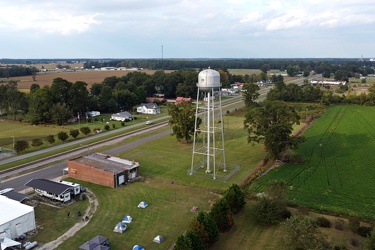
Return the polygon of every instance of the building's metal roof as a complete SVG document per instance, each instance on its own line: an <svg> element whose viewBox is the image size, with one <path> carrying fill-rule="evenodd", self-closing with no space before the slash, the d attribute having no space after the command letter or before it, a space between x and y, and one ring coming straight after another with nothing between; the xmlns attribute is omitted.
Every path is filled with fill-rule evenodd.
<svg viewBox="0 0 375 250"><path fill-rule="evenodd" d="M21 202L29 196L24 194L22 194L14 191L10 191L8 192L2 194L2 195L7 197L11 199L16 201Z"/></svg>
<svg viewBox="0 0 375 250"><path fill-rule="evenodd" d="M49 180L45 179L33 179L28 182L24 184L26 186L45 191L56 195L60 195L66 192L71 189L71 187L65 184Z"/></svg>
<svg viewBox="0 0 375 250"><path fill-rule="evenodd" d="M118 174L124 172L124 171L139 167L139 163L137 162L127 160L116 157L114 157L110 155L99 153L94 153L89 155L80 157L73 159L69 160L79 163L106 171L111 172L115 174Z"/></svg>

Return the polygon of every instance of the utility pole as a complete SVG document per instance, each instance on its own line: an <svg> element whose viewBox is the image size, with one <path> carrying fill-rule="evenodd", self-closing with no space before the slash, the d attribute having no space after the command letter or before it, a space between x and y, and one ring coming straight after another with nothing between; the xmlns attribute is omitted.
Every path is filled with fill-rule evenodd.
<svg viewBox="0 0 375 250"><path fill-rule="evenodd" d="M13 148L12 155L15 155L15 136L14 135L12 136L13 140Z"/></svg>

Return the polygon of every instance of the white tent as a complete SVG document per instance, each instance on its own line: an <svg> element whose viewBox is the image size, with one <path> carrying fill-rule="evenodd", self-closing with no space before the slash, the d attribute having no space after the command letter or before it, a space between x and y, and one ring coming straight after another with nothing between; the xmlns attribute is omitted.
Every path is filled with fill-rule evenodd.
<svg viewBox="0 0 375 250"><path fill-rule="evenodd" d="M138 206L138 208L146 208L148 205L148 203L144 201L141 201Z"/></svg>
<svg viewBox="0 0 375 250"><path fill-rule="evenodd" d="M126 231L127 227L128 226L124 223L122 222L118 222L113 231L114 232L122 233Z"/></svg>
<svg viewBox="0 0 375 250"><path fill-rule="evenodd" d="M159 243L159 244L164 241L164 237L163 237L159 235L158 235L154 238L153 242Z"/></svg>
<svg viewBox="0 0 375 250"><path fill-rule="evenodd" d="M7 248L8 247L17 246L21 246L21 243L18 242L10 239L6 237L1 237L0 235L0 240L1 250L3 250Z"/></svg>
<svg viewBox="0 0 375 250"><path fill-rule="evenodd" d="M2 232L0 235L2 237L6 237L12 239L16 238L21 235L30 231L34 230L36 227L34 209L32 206L29 206L8 198L0 194L0 206L1 210L0 217L0 232Z"/></svg>
<svg viewBox="0 0 375 250"><path fill-rule="evenodd" d="M132 217L128 215L124 217L122 222L125 223L131 223L132 221Z"/></svg>

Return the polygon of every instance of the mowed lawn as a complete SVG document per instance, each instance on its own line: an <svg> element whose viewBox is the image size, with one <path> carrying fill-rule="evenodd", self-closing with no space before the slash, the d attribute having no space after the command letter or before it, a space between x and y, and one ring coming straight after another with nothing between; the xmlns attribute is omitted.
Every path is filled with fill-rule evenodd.
<svg viewBox="0 0 375 250"><path fill-rule="evenodd" d="M375 158L374 150L375 146L375 107L357 106L332 106L319 118L313 124L304 134L307 140L300 147L294 156L303 158L304 164L284 164L261 177L251 189L262 192L269 181L274 180L285 180L289 187L289 198L291 203L307 206L320 211L330 211L340 214L357 216L369 219L375 219L374 211L375 207L375 170L374 166Z"/></svg>
<svg viewBox="0 0 375 250"><path fill-rule="evenodd" d="M226 182L188 175L187 171L190 167L191 162L192 144L180 143L172 136L167 136L140 146L131 150L121 153L120 157L141 162L140 175L145 178L143 182L136 182L114 189L87 183L82 184L95 193L99 202L98 209L89 224L72 237L59 246L58 249L75 249L91 238L97 235L102 235L109 238L111 242L111 249L130 249L136 244L142 245L147 249L169 249L180 234L186 231L189 221L198 214L189 210L194 206L198 206L201 211L209 211L212 203L219 199L221 194L233 183L238 183L245 178L264 156L261 145L248 145L246 138L246 133L243 129L243 117L225 117L227 129L225 134L227 163L240 165L241 171ZM126 215L133 216L133 221L126 232L122 234L112 232L116 224ZM249 229L241 231L243 240L236 243L239 249L244 246L249 246L255 238L247 236ZM160 245L151 241L158 233L167 239ZM149 207L145 209L138 209L137 206L142 199L149 203ZM258 232L254 237L260 237ZM242 218L238 218L241 224ZM63 224L66 219L62 218ZM54 213L52 207L50 212Z"/></svg>

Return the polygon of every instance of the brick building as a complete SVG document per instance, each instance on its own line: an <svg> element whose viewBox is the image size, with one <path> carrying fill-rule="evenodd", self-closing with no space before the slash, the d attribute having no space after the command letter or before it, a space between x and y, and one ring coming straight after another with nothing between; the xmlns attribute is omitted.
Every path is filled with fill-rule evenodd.
<svg viewBox="0 0 375 250"><path fill-rule="evenodd" d="M75 158L68 161L68 172L69 176L76 179L114 188L123 185L134 178L138 177L139 166L138 162L131 161L124 159L105 154L99 153L95 153L88 155Z"/></svg>

